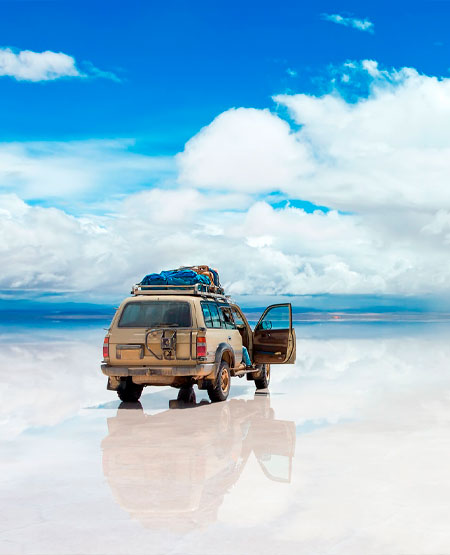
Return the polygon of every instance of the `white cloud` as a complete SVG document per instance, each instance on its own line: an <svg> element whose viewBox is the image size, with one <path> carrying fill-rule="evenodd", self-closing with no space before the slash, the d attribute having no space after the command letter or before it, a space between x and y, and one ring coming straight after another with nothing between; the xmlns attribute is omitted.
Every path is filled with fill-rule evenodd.
<svg viewBox="0 0 450 555"><path fill-rule="evenodd" d="M206 189L213 188L225 190L243 190L254 192L293 186L298 178L312 170L308 146L299 143L286 122L267 110L261 110L240 108L229 110L221 114L208 126L187 142L184 152L177 156L180 170L180 181Z"/></svg>
<svg viewBox="0 0 450 555"><path fill-rule="evenodd" d="M101 70L88 61L83 61L83 65L85 77L110 79L111 80L120 83L121 79L117 75L110 71Z"/></svg>
<svg viewBox="0 0 450 555"><path fill-rule="evenodd" d="M176 159L179 169L178 183L163 181L172 175L171 161L133 154L127 141L0 145L0 183L5 193L0 200L0 258L3 269L0 288L26 288L123 293L146 272L204 261L218 267L231 294L295 294L338 293L441 294L448 289L450 265L447 254L450 237L450 141L447 128L450 115L450 80L421 75L411 68L386 71L373 61L346 63L341 72L349 77L342 87L365 82L369 92L352 103L336 91L319 97L305 94L276 96L276 101L290 112L294 125L268 110L236 108L223 113L191 139ZM55 204L59 194L71 207L77 198L94 200L98 214L68 215L64 210L26 204L23 199L47 198ZM331 211L308 213L294 206L296 199L330 207ZM292 204L274 210L270 199L289 198Z"/></svg>
<svg viewBox="0 0 450 555"><path fill-rule="evenodd" d="M12 77L19 81L29 81L33 82L44 81L49 81L62 78L75 78L98 77L108 78L118 81L118 77L110 72L104 72L96 68L90 62L86 62L86 71L83 72L79 70L73 57L61 52L43 51L45 52L35 52L28 50L19 51L14 48L0 48L0 76L7 76Z"/></svg>
<svg viewBox="0 0 450 555"><path fill-rule="evenodd" d="M368 97L362 97L356 102L349 102L335 91L320 97L304 94L275 96L276 102L289 110L299 129L294 130L280 117L265 110L235 109L223 113L187 143L185 151L178 156L181 182L198 187L236 190L259 193L280 190L292 198L300 199L346 211L372 211L388 208L436 209L450 206L450 189L447 184L450 174L450 142L446 122L450 114L450 80L421 75L411 68L390 71L380 70L374 61L365 61L360 64L346 64L344 75L348 75L349 85L362 74L371 82Z"/></svg>
<svg viewBox="0 0 450 555"><path fill-rule="evenodd" d="M243 109L225 112L187 143L185 152L179 156L180 178L191 186L217 188L260 193L281 190L291 198L304 200L352 213L336 220L336 224L345 221L350 231L342 242L336 235L330 243L325 242L318 225L313 227L312 236L305 242L305 230L299 230L286 211L272 213L280 216L275 226L284 233L280 250L269 255L285 266L284 290L304 292L314 283L315 291L429 292L444 288L449 269L446 263L446 250L450 236L442 211L450 212L450 145L446 123L450 114L450 80L422 75L412 68L388 71L381 69L375 61L367 60L360 63L347 63L343 69L349 85L366 80L369 85L368 96L351 103L335 91L320 97L302 94L276 96L275 100L289 111L300 130L294 130L277 115ZM264 237L272 215L266 214L260 216L260 236ZM294 278L286 281L291 267ZM242 290L250 283L240 280ZM349 251L340 250L346 242ZM258 264L263 267L263 253ZM314 220L313 216L307 216L308 223Z"/></svg>
<svg viewBox="0 0 450 555"><path fill-rule="evenodd" d="M104 205L112 200L119 194L125 194L131 189L144 185L150 186L154 180L170 175L174 170L173 160L167 157L150 157L133 152L134 140L88 140L86 141L10 143L0 143L0 192L14 192L24 199L50 199L60 205L70 197L72 201L85 199L91 203L97 199ZM103 192L99 199L99 191Z"/></svg>
<svg viewBox="0 0 450 555"><path fill-rule="evenodd" d="M435 210L444 207L450 207L450 190L448 183L450 172L450 142L447 131L447 120L450 113L450 80L420 75L414 69L405 68L399 72L380 72L376 63L367 61L361 64L372 80L369 96L354 103L346 102L343 97L333 93L320 97L304 95L278 95L275 100L288 108L295 121L302 126L296 138L302 144L307 144L317 154L315 170L309 179L297 180L297 195L312 201L345 210L373 210L385 207L411 208Z"/></svg>
<svg viewBox="0 0 450 555"><path fill-rule="evenodd" d="M76 67L74 58L63 53L59 53L47 51L41 53L25 50L17 52L9 48L0 48L0 75L13 77L18 80L39 81L53 80L63 77L81 77L82 75Z"/></svg>
<svg viewBox="0 0 450 555"><path fill-rule="evenodd" d="M321 15L322 19L338 24L351 27L361 31L364 31L372 33L374 32L374 24L367 19L359 19L351 17L345 17L338 14L327 14L325 13Z"/></svg>
<svg viewBox="0 0 450 555"><path fill-rule="evenodd" d="M322 292L335 293L414 293L432 290L444 290L450 273L450 263L438 259L441 252L433 246L434 236L427 233L429 245L405 245L403 240L364 223L359 216L341 215L336 212L307 214L303 210L289 207L276 210L263 201L247 205L248 197L236 196L223 205L222 194L202 193L194 189L165 190L154 189L131 196L118 205L116 215L75 217L57 209L26 205L13 194L0 198L0 259L5 261L0 279L0 288L98 292L115 294L127 292L131 283L139 279L147 272L205 260L220 269L223 282L231 294L258 294L273 293L310 294ZM430 265L436 270L431 282ZM224 211L227 205L235 210Z"/></svg>

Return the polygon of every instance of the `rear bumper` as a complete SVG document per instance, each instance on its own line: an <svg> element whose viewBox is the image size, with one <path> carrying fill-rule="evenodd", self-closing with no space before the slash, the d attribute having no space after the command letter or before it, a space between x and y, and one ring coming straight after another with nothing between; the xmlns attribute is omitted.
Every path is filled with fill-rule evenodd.
<svg viewBox="0 0 450 555"><path fill-rule="evenodd" d="M101 367L102 372L107 376L121 377L136 376L156 376L179 377L189 376L202 377L207 376L215 371L215 363L201 364L187 366L163 367L153 367L143 366L137 367L113 366L103 363Z"/></svg>

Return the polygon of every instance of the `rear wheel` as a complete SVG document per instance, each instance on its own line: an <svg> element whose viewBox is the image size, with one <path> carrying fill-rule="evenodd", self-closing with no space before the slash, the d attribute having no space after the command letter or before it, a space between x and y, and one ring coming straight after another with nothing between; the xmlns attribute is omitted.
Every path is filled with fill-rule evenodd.
<svg viewBox="0 0 450 555"><path fill-rule="evenodd" d="M256 389L264 389L268 388L270 381L270 364L263 364L261 370L260 376L259 378L255 378L255 383Z"/></svg>
<svg viewBox="0 0 450 555"><path fill-rule="evenodd" d="M231 376L229 366L225 361L222 361L219 368L215 381L207 387L209 399L213 402L217 402L224 401L227 399L230 389L231 381Z"/></svg>
<svg viewBox="0 0 450 555"><path fill-rule="evenodd" d="M127 379L121 380L118 388L117 393L120 399L124 402L137 402L142 394L143 385L138 385L133 382L131 377L127 377Z"/></svg>
<svg viewBox="0 0 450 555"><path fill-rule="evenodd" d="M180 401L187 404L195 404L196 402L196 395L194 390L192 386L188 387L184 387L180 388L180 389L177 396L177 401Z"/></svg>

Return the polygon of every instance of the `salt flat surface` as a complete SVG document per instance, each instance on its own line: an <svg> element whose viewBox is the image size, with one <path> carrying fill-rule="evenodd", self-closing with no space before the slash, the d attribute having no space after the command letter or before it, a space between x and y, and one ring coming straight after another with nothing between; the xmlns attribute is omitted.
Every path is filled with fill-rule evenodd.
<svg viewBox="0 0 450 555"><path fill-rule="evenodd" d="M196 391L196 403L186 406L176 401L177 390L147 388L138 408L120 407L115 393L106 391L106 380L99 369L103 331L94 326L56 329L5 330L1 337L0 472L0 554L101 554L106 553L231 554L433 554L450 553L450 324L360 324L330 323L297 325L297 364L272 368L270 395L256 395L252 382L234 378L231 398L225 403L210 405L204 393Z"/></svg>

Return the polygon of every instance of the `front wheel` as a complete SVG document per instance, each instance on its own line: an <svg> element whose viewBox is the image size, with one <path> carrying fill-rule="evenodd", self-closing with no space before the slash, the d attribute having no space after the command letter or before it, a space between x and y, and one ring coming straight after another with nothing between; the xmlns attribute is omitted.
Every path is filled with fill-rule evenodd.
<svg viewBox="0 0 450 555"><path fill-rule="evenodd" d="M255 383L256 389L264 389L268 388L270 381L270 364L263 364L260 373L260 377L254 379Z"/></svg>
<svg viewBox="0 0 450 555"><path fill-rule="evenodd" d="M121 380L118 388L117 393L120 399L124 402L137 402L142 394L143 386L134 383L131 377L127 377L125 380Z"/></svg>
<svg viewBox="0 0 450 555"><path fill-rule="evenodd" d="M229 366L225 361L222 361L219 368L215 381L207 388L209 397L212 402L216 402L225 401L227 398L230 390L231 380L231 376Z"/></svg>

